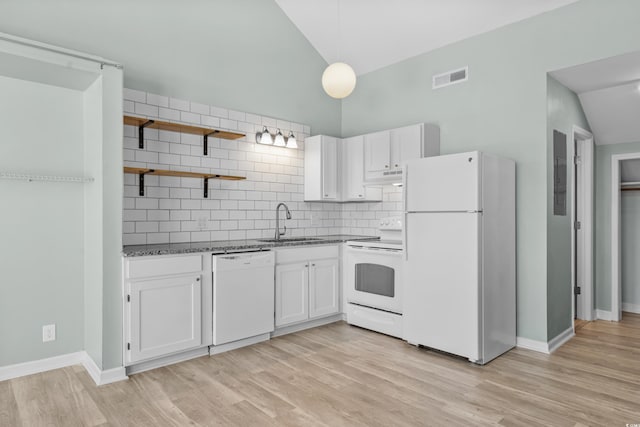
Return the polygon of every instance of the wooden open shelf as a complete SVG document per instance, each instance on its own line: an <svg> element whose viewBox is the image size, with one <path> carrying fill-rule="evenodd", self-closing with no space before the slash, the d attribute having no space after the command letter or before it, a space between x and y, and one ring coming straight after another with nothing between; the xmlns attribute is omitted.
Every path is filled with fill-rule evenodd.
<svg viewBox="0 0 640 427"><path fill-rule="evenodd" d="M209 136L217 138L232 140L243 138L245 134L238 133L203 127L175 123L151 119L129 116L124 116L123 121L125 125L138 126L139 142L139 147L141 150L144 146L144 128L164 130L199 135L204 137L204 155L207 155L208 147L207 141Z"/></svg>
<svg viewBox="0 0 640 427"><path fill-rule="evenodd" d="M235 180L243 180L247 177L225 175L217 174L182 171L165 170L145 168L128 167L124 167L124 173L135 174L139 175L140 196L144 196L144 176L147 175L181 177L204 179L204 198L208 197L208 179Z"/></svg>

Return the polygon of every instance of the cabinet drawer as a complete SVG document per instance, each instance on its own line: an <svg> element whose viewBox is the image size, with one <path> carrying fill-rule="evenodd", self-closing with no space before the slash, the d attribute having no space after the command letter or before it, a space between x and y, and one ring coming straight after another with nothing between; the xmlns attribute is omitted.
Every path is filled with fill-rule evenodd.
<svg viewBox="0 0 640 427"><path fill-rule="evenodd" d="M338 246L333 245L331 246L317 246L305 248L298 247L291 249L278 249L276 252L276 264L293 263L316 259L338 258L339 254L339 250Z"/></svg>
<svg viewBox="0 0 640 427"><path fill-rule="evenodd" d="M202 271L202 255L187 255L189 256L169 257L160 256L156 257L148 257L137 259L127 260L125 274L128 279L134 279L138 278L198 272Z"/></svg>

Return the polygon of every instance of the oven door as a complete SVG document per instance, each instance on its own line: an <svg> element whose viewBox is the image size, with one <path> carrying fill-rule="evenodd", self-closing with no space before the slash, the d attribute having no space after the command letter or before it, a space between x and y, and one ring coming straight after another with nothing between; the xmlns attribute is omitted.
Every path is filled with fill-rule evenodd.
<svg viewBox="0 0 640 427"><path fill-rule="evenodd" d="M348 246L346 262L346 292L347 302L392 312L402 314L402 251L400 250Z"/></svg>

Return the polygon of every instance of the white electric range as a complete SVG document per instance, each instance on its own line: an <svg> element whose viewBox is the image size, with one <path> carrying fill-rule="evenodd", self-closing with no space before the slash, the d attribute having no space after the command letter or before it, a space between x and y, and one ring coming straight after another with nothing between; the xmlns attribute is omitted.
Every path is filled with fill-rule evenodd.
<svg viewBox="0 0 640 427"><path fill-rule="evenodd" d="M403 248L402 236L403 226L401 217L388 217L380 220L379 224L380 240L362 241L347 241L347 245L345 266L346 272L346 300L347 322L351 324L401 338L403 337L402 324L403 298L402 266Z"/></svg>

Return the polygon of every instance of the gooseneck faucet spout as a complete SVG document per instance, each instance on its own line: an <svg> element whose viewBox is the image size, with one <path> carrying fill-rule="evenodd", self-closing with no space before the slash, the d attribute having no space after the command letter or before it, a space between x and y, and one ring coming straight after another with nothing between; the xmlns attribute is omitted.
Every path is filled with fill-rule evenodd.
<svg viewBox="0 0 640 427"><path fill-rule="evenodd" d="M283 231L281 233L280 230L279 222L280 220L280 216L279 212L281 207L284 207L286 214L286 219L291 219L291 214L287 205L286 204L281 202L277 205L276 210L276 221L275 236L275 240L280 240L280 237L286 233L286 226L283 227Z"/></svg>

